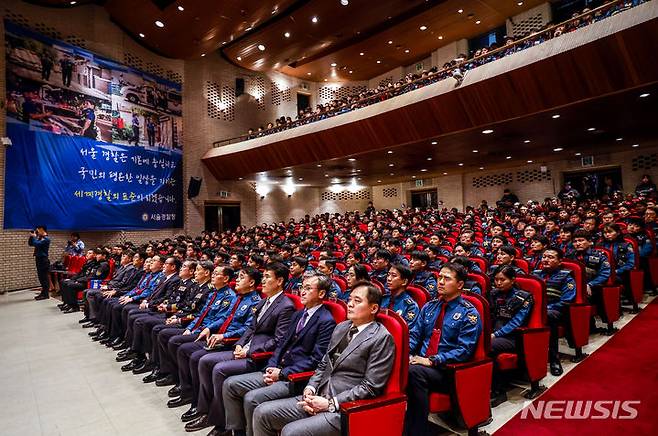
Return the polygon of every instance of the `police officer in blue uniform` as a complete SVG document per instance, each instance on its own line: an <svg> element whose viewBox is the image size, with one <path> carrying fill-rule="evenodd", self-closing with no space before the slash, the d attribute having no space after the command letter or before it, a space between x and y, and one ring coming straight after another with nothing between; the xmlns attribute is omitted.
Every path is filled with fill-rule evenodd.
<svg viewBox="0 0 658 436"><path fill-rule="evenodd" d="M82 111L82 119L83 125L81 130L80 135L90 139L97 139L98 132L96 126L96 122L95 105L92 100L87 99L84 104L84 108Z"/></svg>
<svg viewBox="0 0 658 436"><path fill-rule="evenodd" d="M398 238L393 238L388 241L388 246L391 256L390 261L389 259L390 264L401 264L409 268L409 261L406 257L401 254L402 247L402 243Z"/></svg>
<svg viewBox="0 0 658 436"><path fill-rule="evenodd" d="M331 287L328 296L330 298L345 300L346 299L341 288L338 284L332 277L335 270L336 261L333 259L324 259L324 258L319 261L317 269L318 272L325 275L330 278L331 282Z"/></svg>
<svg viewBox="0 0 658 436"><path fill-rule="evenodd" d="M515 281L517 273L512 265L499 265L494 272L494 282L495 286L489 297L492 328L491 341L491 353L494 357L505 352L515 352L516 346L514 331L527 323L533 306L533 295L518 288ZM499 369L495 367L493 375L492 392L492 408L507 400L506 391L507 380Z"/></svg>
<svg viewBox="0 0 658 436"><path fill-rule="evenodd" d="M482 322L476 308L460 296L468 273L461 264L447 263L440 271L438 283L438 298L429 302L423 307L419 316L419 328L410 333L410 355L409 378L407 390L408 403L405 421L405 430L407 435L422 436L431 435L428 421L429 407L429 393L445 388L448 374L440 367L444 364L468 361L472 356L482 329Z"/></svg>
<svg viewBox="0 0 658 436"><path fill-rule="evenodd" d="M422 251L414 251L411 255L410 267L413 274L412 280L412 284L422 286L429 292L432 299L437 298L437 283L435 275L430 271L426 269L429 263L429 257L427 253Z"/></svg>
<svg viewBox="0 0 658 436"><path fill-rule="evenodd" d="M388 251L383 249L379 249L374 256L373 265L373 270L369 274L371 280L374 279L378 281L383 285L385 284L390 264L391 255Z"/></svg>
<svg viewBox="0 0 658 436"><path fill-rule="evenodd" d="M308 265L308 261L305 257L297 256L291 259L290 266L290 277L285 286L284 291L291 294L299 295L302 284L304 272L305 272Z"/></svg>
<svg viewBox="0 0 658 436"><path fill-rule="evenodd" d="M444 262L437 256L450 256L450 252L446 255L442 253L442 249L436 245L428 245L425 250L429 257L429 261L427 267L434 269L439 270Z"/></svg>
<svg viewBox="0 0 658 436"><path fill-rule="evenodd" d="M482 289L479 283L471 278L468 277L468 272L480 272L479 266L473 271L470 269L475 267L473 265L477 266L474 262L466 257L462 256L457 256L450 259L450 263L458 264L462 265L467 271L467 276L464 283L463 291L467 291L476 293L480 295L483 295Z"/></svg>
<svg viewBox="0 0 658 436"><path fill-rule="evenodd" d="M573 235L573 243L575 251L572 258L581 262L585 265L585 269L587 288L587 293L598 306L602 305L602 287L609 279L611 272L609 259L605 252L593 248L592 234L584 230L577 230ZM599 309L599 313L605 323L606 322L604 312Z"/></svg>
<svg viewBox="0 0 658 436"><path fill-rule="evenodd" d="M560 269L560 264L563 257L563 253L559 248L553 247L549 247L544 251L542 259L542 269L533 271L533 275L541 279L546 283L547 291L547 317L550 329L549 353L550 369L551 374L555 376L560 376L563 372L559 357L558 348L558 326L567 320L568 312L568 305L573 302L576 296L576 284L569 270Z"/></svg>
<svg viewBox="0 0 658 436"><path fill-rule="evenodd" d="M523 270L514 264L514 260L516 255L516 250L513 246L509 245L504 245L498 249L495 255L495 263L489 267L488 275L492 283L494 282L495 278L495 273L500 266L507 265L511 266L515 271L517 276L526 274Z"/></svg>
<svg viewBox="0 0 658 436"><path fill-rule="evenodd" d="M614 257L616 270L615 270L617 282L627 282L627 275L635 266L636 259L632 244L624 240L622 230L618 224L606 224L603 229L604 240L602 241L601 246L608 249L612 252Z"/></svg>
<svg viewBox="0 0 658 436"><path fill-rule="evenodd" d="M390 293L382 297L380 308L389 309L397 313L407 322L410 332L418 327L418 315L420 310L418 305L409 294L406 289L412 278L412 273L409 268L401 264L393 264L389 270L386 283Z"/></svg>

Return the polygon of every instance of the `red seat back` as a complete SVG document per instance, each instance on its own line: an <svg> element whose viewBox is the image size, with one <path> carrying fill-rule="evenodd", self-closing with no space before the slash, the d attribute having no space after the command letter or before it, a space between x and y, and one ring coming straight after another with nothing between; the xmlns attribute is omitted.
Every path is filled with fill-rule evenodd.
<svg viewBox="0 0 658 436"><path fill-rule="evenodd" d="M581 304L586 303L585 293L586 285L585 266L581 262L571 259L563 259L560 266L564 269L567 269L571 271L573 276L576 283L576 297L573 303Z"/></svg>
<svg viewBox="0 0 658 436"><path fill-rule="evenodd" d="M485 273L488 269L488 264L487 260L482 257L476 256L470 256L469 258L472 262L477 264L482 272Z"/></svg>
<svg viewBox="0 0 658 436"><path fill-rule="evenodd" d="M348 285L347 286L347 281L344 277L336 275L333 275L332 278L338 285L343 292L347 289Z"/></svg>
<svg viewBox="0 0 658 436"><path fill-rule="evenodd" d="M285 293L286 296L292 301L294 305L296 310L300 310L304 308L304 305L303 305L299 296L294 294L289 293Z"/></svg>
<svg viewBox="0 0 658 436"><path fill-rule="evenodd" d="M520 259L516 258L513 260L513 264L522 270L527 274L531 273L528 262L524 259Z"/></svg>
<svg viewBox="0 0 658 436"><path fill-rule="evenodd" d="M409 337L408 326L402 317L393 311L387 309L383 309L378 313L376 318L389 332L392 336L395 344L395 352L393 369L385 388L385 394L405 392L407 383L409 358Z"/></svg>
<svg viewBox="0 0 658 436"><path fill-rule="evenodd" d="M483 273L468 273L468 278L478 283L482 291L483 296L487 297L490 290L490 278Z"/></svg>
<svg viewBox="0 0 658 436"><path fill-rule="evenodd" d="M378 280L374 278L371 278L371 283L372 283L379 288L382 293L382 295L386 294L386 291L384 285Z"/></svg>
<svg viewBox="0 0 658 436"><path fill-rule="evenodd" d="M639 263L640 257L638 241L634 237L629 235L625 235L623 240L631 244L633 248L635 259L634 267L633 270L639 270L640 268L640 261Z"/></svg>
<svg viewBox="0 0 658 436"><path fill-rule="evenodd" d="M534 328L541 328L547 326L546 309L547 304L546 295L546 284L541 280L535 277L527 276L529 277L517 277L516 282L520 289L521 289L532 294L534 303L528 320L527 327Z"/></svg>
<svg viewBox="0 0 658 436"><path fill-rule="evenodd" d="M429 292L423 287L418 285L408 285L406 290L415 302L418 304L419 308L422 308L425 304L425 303L431 299Z"/></svg>
<svg viewBox="0 0 658 436"><path fill-rule="evenodd" d="M470 302L476 309L479 313L482 324L482 329L471 361L479 361L487 358L490 350L491 331L490 330L490 315L488 302L483 296L469 292L465 292L461 294L463 299Z"/></svg>
<svg viewBox="0 0 658 436"><path fill-rule="evenodd" d="M607 285L613 286L616 282L616 260L612 251L611 250L597 245L594 249L603 252L607 255L609 261L610 267L610 276Z"/></svg>
<svg viewBox="0 0 658 436"><path fill-rule="evenodd" d="M345 302L341 300L333 299L323 301L323 305L330 311L333 317L337 324L346 320L347 314L347 307Z"/></svg>

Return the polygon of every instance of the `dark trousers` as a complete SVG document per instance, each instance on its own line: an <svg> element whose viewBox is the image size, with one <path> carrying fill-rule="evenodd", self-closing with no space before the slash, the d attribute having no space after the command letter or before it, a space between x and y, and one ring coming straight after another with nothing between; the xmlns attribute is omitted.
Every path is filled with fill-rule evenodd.
<svg viewBox="0 0 658 436"><path fill-rule="evenodd" d="M507 382L506 372L502 371L497 367L496 360L496 356L502 353L515 352L516 350L516 344L514 339L503 337L496 337L491 340L491 353L494 363L494 367L492 385L492 390L496 391L500 391L506 388Z"/></svg>
<svg viewBox="0 0 658 436"><path fill-rule="evenodd" d="M98 310L99 300L103 299L102 294L103 291L99 289L91 289L86 292L85 298L84 313L86 318L92 319L96 319L97 314Z"/></svg>
<svg viewBox="0 0 658 436"><path fill-rule="evenodd" d="M201 357L208 353L204 348L207 345L205 340L186 343L178 347L176 358L177 362L178 374L181 390L181 396L192 398L192 405L196 405L198 393L198 362ZM196 385L194 389L192 385Z"/></svg>
<svg viewBox="0 0 658 436"><path fill-rule="evenodd" d="M97 318L101 323L105 330L109 333L111 326L111 317L112 309L114 305L118 305L118 297L113 297L100 300L98 307L98 314Z"/></svg>
<svg viewBox="0 0 658 436"><path fill-rule="evenodd" d="M430 431L428 419L429 411L429 393L443 391L447 388L447 376L444 371L438 368L431 367L427 367L420 365L410 365L407 390L408 402L405 420L405 430L407 435L420 436L430 436Z"/></svg>
<svg viewBox="0 0 658 436"><path fill-rule="evenodd" d="M161 350L159 340L159 334L164 330L169 329L170 331L175 330L177 332L170 335L169 338L175 335L180 334L185 330L171 326L165 324L167 323L161 323L163 324L158 324L153 327L150 332L151 349L150 360L153 363L162 371L160 364L160 358Z"/></svg>
<svg viewBox="0 0 658 436"><path fill-rule="evenodd" d="M139 305L134 303L130 303L123 305L118 303L118 300L117 303L113 305L111 312L110 331L110 337L115 338L123 337L127 323L127 318L130 311L138 309Z"/></svg>
<svg viewBox="0 0 658 436"><path fill-rule="evenodd" d="M124 338L129 346L131 346L134 338L134 326L136 321L141 318L145 317L149 317L154 313L149 309L142 309L138 308L127 312L127 320Z"/></svg>
<svg viewBox="0 0 658 436"><path fill-rule="evenodd" d="M176 357L178 347L184 343L191 342L195 340L198 335L182 335L185 329L181 328L165 328L159 332L158 337L159 356L160 369L162 373L171 374L178 383L178 374Z"/></svg>
<svg viewBox="0 0 658 436"><path fill-rule="evenodd" d="M567 318L566 313L566 309L559 310L557 309L549 309L547 312L547 319L549 326L550 330L549 351L549 360L552 362L559 361L559 357L558 344L559 337L558 330L560 325L564 323L565 319Z"/></svg>
<svg viewBox="0 0 658 436"><path fill-rule="evenodd" d="M219 428L224 429L226 425L225 412L222 393L225 380L231 376L256 371L258 369L251 359L234 359L232 350L208 353L202 356L198 361L199 391L197 401L197 408L200 413L208 413L208 422Z"/></svg>
<svg viewBox="0 0 658 436"><path fill-rule="evenodd" d="M139 354L152 353L153 344L151 340L151 336L153 328L158 325L164 325L166 317L164 314L158 313L153 313L146 316L139 317L135 320L133 326L133 334L131 342L131 349Z"/></svg>
<svg viewBox="0 0 658 436"><path fill-rule="evenodd" d="M49 295L49 278L50 264L49 260L47 256L35 256L36 269L39 283L41 287L40 295L48 297Z"/></svg>
<svg viewBox="0 0 658 436"><path fill-rule="evenodd" d="M62 301L69 306L74 308L78 308L78 303L77 296L78 292L83 290L87 288L87 282L82 282L70 279L62 281L61 291Z"/></svg>

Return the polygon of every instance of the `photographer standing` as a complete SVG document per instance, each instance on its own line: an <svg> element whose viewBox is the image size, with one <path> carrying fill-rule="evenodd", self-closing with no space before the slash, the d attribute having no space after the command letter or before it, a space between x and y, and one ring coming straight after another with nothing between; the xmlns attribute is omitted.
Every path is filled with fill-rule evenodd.
<svg viewBox="0 0 658 436"><path fill-rule="evenodd" d="M35 300L49 299L49 271L50 265L48 257L48 253L50 244L50 240L47 235L47 230L45 225L39 225L34 231L30 232L30 237L27 244L34 247L34 253L38 278L42 289L39 295L35 296Z"/></svg>

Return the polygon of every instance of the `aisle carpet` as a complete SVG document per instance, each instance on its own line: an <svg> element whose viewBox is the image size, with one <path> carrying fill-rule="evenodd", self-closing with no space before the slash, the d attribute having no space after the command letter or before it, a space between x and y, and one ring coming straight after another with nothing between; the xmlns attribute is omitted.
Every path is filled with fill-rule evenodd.
<svg viewBox="0 0 658 436"><path fill-rule="evenodd" d="M542 435L566 435L575 434L579 436L608 434L649 435L657 434L658 421L658 298L650 304L635 318L604 345L566 375L533 403L533 407L527 411L524 420L522 411L497 431L496 436L525 434ZM588 404L590 408L589 418L565 419L562 417L580 410L580 415L585 414ZM638 412L634 419L620 419L633 416L632 408ZM569 404L563 400L573 400L582 402ZM622 404L625 400L641 402ZM543 408L536 401L544 401ZM602 400L608 403L593 403Z"/></svg>

